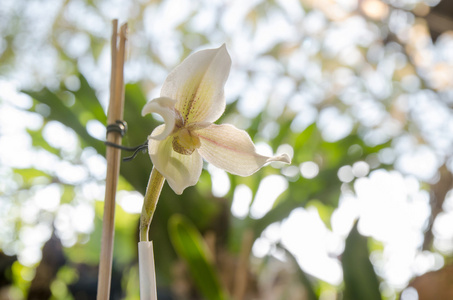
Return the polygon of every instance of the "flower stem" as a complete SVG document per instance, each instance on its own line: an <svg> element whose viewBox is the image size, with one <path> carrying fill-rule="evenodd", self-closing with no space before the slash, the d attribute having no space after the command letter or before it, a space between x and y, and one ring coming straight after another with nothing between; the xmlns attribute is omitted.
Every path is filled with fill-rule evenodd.
<svg viewBox="0 0 453 300"><path fill-rule="evenodd" d="M157 170L153 167L149 180L145 196L141 215L140 220L140 241L149 241L149 230L150 226L156 207L159 198L165 179Z"/></svg>

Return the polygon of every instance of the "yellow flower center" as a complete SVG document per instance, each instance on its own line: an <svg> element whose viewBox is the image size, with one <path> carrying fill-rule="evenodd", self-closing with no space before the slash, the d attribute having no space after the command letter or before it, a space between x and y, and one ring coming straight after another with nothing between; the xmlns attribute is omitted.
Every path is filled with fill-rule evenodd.
<svg viewBox="0 0 453 300"><path fill-rule="evenodd" d="M200 139L196 136L191 134L189 130L185 128L180 128L174 135L172 143L173 149L176 152L185 155L191 155L195 150L201 146Z"/></svg>

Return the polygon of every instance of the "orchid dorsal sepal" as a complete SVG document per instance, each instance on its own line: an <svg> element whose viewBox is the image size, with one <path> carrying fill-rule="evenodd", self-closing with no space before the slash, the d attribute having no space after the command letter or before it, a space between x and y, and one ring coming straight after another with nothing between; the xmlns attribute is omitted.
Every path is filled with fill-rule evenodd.
<svg viewBox="0 0 453 300"><path fill-rule="evenodd" d="M219 125L213 124L224 112L225 108L224 92L223 88L231 67L231 60L225 45L218 48L200 51L193 54L187 58L170 73L163 85L160 98L154 99L145 105L142 114L157 113L163 117L165 124L157 127L150 135L148 147L150 157L155 167L167 180L172 189L180 195L187 186L195 185L200 176L204 159L210 163L233 174L244 176L249 176L266 164L275 161L290 163L290 158L286 154L270 157L258 154L250 137L246 132L228 124Z"/></svg>

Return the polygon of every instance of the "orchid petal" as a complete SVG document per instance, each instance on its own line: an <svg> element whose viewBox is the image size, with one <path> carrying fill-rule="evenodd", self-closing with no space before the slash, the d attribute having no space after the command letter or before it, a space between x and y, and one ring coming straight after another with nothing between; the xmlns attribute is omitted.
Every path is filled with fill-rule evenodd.
<svg viewBox="0 0 453 300"><path fill-rule="evenodd" d="M148 148L151 159L155 168L164 176L175 193L179 195L182 194L183 190L188 187L196 184L201 174L203 162L201 157L196 150L190 155L183 155L173 151L172 145L173 137L170 136L161 141L150 139L148 141ZM160 125L154 129L152 136L159 135L163 133L166 129L164 125Z"/></svg>
<svg viewBox="0 0 453 300"><path fill-rule="evenodd" d="M142 117L149 113L156 113L162 116L164 120L165 126L165 130L158 135L152 135L150 136L152 139L161 140L165 139L173 130L175 125L176 116L177 112L175 111L174 107L176 103L176 100L166 97L161 97L152 100L145 105L142 110Z"/></svg>
<svg viewBox="0 0 453 300"><path fill-rule="evenodd" d="M278 161L286 163L290 163L290 159L288 155L284 154L279 156L269 157L258 154L250 137L246 132L228 124L220 125L213 124L208 127L193 132L200 138L201 146L198 150L202 157L210 163L230 173L242 176L248 176L254 173L264 165L269 162Z"/></svg>
<svg viewBox="0 0 453 300"><path fill-rule="evenodd" d="M210 49L197 52L188 57L169 74L163 85L161 92L161 97L167 97L178 100L175 108L181 113L185 123L202 122L214 122L222 115L225 109L224 89L224 85L228 77L231 65L231 60L225 45L215 49Z"/></svg>

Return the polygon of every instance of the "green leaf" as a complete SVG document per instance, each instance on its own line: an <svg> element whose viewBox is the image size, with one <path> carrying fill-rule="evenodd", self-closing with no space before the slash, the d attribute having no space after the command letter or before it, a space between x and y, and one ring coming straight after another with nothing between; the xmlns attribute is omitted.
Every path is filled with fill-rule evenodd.
<svg viewBox="0 0 453 300"><path fill-rule="evenodd" d="M34 147L38 147L44 149L49 152L53 154L57 155L61 154L59 150L49 145L47 141L43 138L42 128L38 130L33 130L27 129L27 133L29 134L32 139L32 144Z"/></svg>
<svg viewBox="0 0 453 300"><path fill-rule="evenodd" d="M45 88L37 92L31 91L22 91L39 102L48 105L50 109L50 114L47 119L57 121L61 123L75 131L81 139L83 146L93 146L100 154L105 148L102 142L96 139L89 134L86 128L86 121L92 119L96 118L84 107L82 98L76 98L73 106L65 104L65 101L60 96L46 88ZM85 122L81 120L84 116Z"/></svg>
<svg viewBox="0 0 453 300"><path fill-rule="evenodd" d="M327 228L331 229L331 218L334 211L334 206L329 204L324 203L319 200L315 199L316 200L311 200L307 203L305 207L312 207L316 208L321 219Z"/></svg>
<svg viewBox="0 0 453 300"><path fill-rule="evenodd" d="M299 264L297 261L296 257L287 249L281 244L276 245L284 251L287 257L291 263L297 267L296 273L302 285L304 286L306 294L305 293L306 297L305 299L310 300L317 300L318 298L315 292L313 287L313 283L314 279L308 275L301 269Z"/></svg>
<svg viewBox="0 0 453 300"><path fill-rule="evenodd" d="M107 117L105 113L103 108L100 103L93 88L89 84L84 76L79 75L80 87L77 91L72 92L76 98L79 104L84 107L86 112L88 112L94 116L96 120L100 121L101 123L105 124L107 120Z"/></svg>
<svg viewBox="0 0 453 300"><path fill-rule="evenodd" d="M342 263L344 276L345 290L343 299L348 300L356 300L360 299L375 300L382 300L379 288L379 282L369 258L369 254L367 242L367 238L363 236L358 232L356 223L346 240L345 249L342 258Z"/></svg>
<svg viewBox="0 0 453 300"><path fill-rule="evenodd" d="M21 176L24 182L28 187L28 185L32 186L33 185L33 181L40 177L43 179L42 181L47 184L51 182L51 176L43 171L32 168L25 168L21 169L13 169L13 172Z"/></svg>
<svg viewBox="0 0 453 300"><path fill-rule="evenodd" d="M200 292L206 299L213 300L227 299L226 294L222 287L214 266L211 254L201 235L192 223L185 217L181 215L173 215L169 222L169 229L171 241L177 253L187 264L193 279Z"/></svg>

